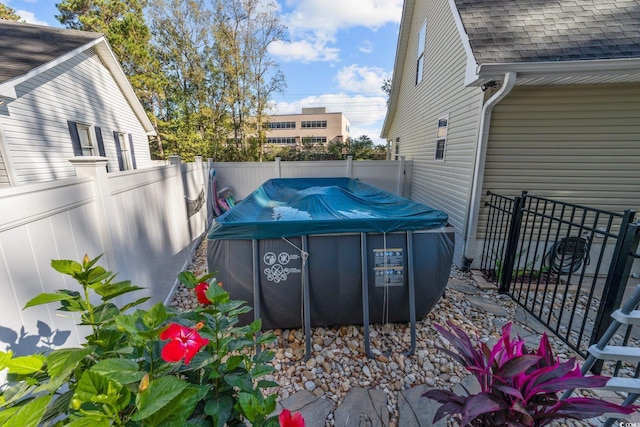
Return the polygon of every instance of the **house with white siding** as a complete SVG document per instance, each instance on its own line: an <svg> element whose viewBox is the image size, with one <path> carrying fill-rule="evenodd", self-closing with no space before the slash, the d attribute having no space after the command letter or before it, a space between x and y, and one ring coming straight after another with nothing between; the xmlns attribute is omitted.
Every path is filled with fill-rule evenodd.
<svg viewBox="0 0 640 427"><path fill-rule="evenodd" d="M68 160L76 156L102 156L108 159L108 171L113 172L152 166L147 137L156 133L104 36L100 34L0 20L0 188L61 179L75 176L74 168Z"/></svg>
<svg viewBox="0 0 640 427"><path fill-rule="evenodd" d="M534 195L616 212L631 208L640 209L640 43L640 0L570 0L559 2L540 0L405 0L396 54L391 95L381 135L392 145L392 152L414 161L410 197L447 212L456 230L456 263L479 258L486 214L483 203L487 191L509 196L519 195L524 189Z"/></svg>

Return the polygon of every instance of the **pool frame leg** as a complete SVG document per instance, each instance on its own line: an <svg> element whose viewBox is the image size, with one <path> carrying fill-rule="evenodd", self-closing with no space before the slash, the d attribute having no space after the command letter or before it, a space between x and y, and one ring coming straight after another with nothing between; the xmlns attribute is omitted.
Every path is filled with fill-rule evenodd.
<svg viewBox="0 0 640 427"><path fill-rule="evenodd" d="M309 259L303 259L303 272L302 276L303 298L304 327L305 343L305 352L304 361L308 361L311 356L311 341L312 333L311 329L310 308L309 268L308 265ZM303 253L308 253L308 240L306 235L302 235L302 249Z"/></svg>
<svg viewBox="0 0 640 427"><path fill-rule="evenodd" d="M411 356L415 352L416 344L416 319L415 296L415 280L413 268L413 236L411 231L407 231L407 265L408 275L409 297L409 302L411 337L411 344L410 349L403 353L407 356Z"/></svg>
<svg viewBox="0 0 640 427"><path fill-rule="evenodd" d="M259 243L257 239L252 239L253 265L253 302L254 320L259 320L261 315L260 298L260 287L259 264ZM261 346L257 344L256 349L257 354L261 352ZM260 336L261 332L259 330L255 335L256 341Z"/></svg>
<svg viewBox="0 0 640 427"><path fill-rule="evenodd" d="M367 252L366 233L361 233L361 274L362 296L363 318L364 347L366 356L372 360L374 357L370 348L369 314L369 305L368 282L367 259Z"/></svg>

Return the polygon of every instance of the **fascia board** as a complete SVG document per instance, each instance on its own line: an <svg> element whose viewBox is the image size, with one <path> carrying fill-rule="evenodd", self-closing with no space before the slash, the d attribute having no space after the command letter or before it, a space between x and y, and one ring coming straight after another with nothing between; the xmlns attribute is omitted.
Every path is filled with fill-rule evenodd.
<svg viewBox="0 0 640 427"><path fill-rule="evenodd" d="M392 120L397 108L399 93L399 89L401 82L404 69L404 64L406 57L408 41L410 33L410 28L415 4L415 0L405 0L403 6L403 10L397 46L393 72L391 93L388 100L387 113L384 120L380 137L386 140Z"/></svg>

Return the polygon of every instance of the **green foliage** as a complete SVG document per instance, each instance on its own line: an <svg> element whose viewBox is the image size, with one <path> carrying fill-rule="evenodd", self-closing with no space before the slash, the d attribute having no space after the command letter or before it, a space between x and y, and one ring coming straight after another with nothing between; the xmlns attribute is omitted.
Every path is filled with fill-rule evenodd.
<svg viewBox="0 0 640 427"><path fill-rule="evenodd" d="M339 140L330 141L326 146L322 144L311 143L303 140L300 149L293 147L281 147L269 150L265 156L265 160L272 160L279 156L282 160L289 161L332 160L345 160L348 156L352 156L354 160L386 160L386 149L384 146L374 145L373 141L366 135L362 135L355 140L349 139L346 143Z"/></svg>
<svg viewBox="0 0 640 427"><path fill-rule="evenodd" d="M86 256L81 263L69 260L53 260L52 267L57 271L73 278L81 286L79 291L62 290L39 295L27 302L25 308L48 304L58 304L58 310L79 312L80 324L89 326L91 331L82 347L54 350L50 354L15 357L12 352L0 352L0 368L8 371L7 383L0 395L0 424L8 426L36 426L55 422L54 426L122 426L243 425L247 422L256 427L277 425L276 417L268 417L275 409L275 395L265 397L264 390L276 385L262 378L274 371L267 363L274 357L271 351L256 352L259 346L272 341L275 337L265 334L256 339L256 334L260 329L260 321L238 327L238 315L250 310L244 302L231 300L228 293L216 284L213 274L197 277L191 272L182 272L178 278L190 289L205 281L210 281L205 294L211 303L190 312L178 313L159 303L144 310L132 310L147 299L141 298L118 308L113 299L141 289L127 281L115 282L115 275L96 264L100 257L92 259ZM189 362L165 362L161 335L169 323L200 336L205 345Z"/></svg>
<svg viewBox="0 0 640 427"><path fill-rule="evenodd" d="M0 3L0 20L19 21L23 20L22 19L19 15L16 14L15 10L8 6L2 3Z"/></svg>

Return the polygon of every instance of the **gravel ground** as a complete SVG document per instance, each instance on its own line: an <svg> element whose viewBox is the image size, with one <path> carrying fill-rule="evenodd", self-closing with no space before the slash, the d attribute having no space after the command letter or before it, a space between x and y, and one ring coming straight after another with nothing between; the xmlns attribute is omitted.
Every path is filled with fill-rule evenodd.
<svg viewBox="0 0 640 427"><path fill-rule="evenodd" d="M390 415L390 426L397 426L398 420L397 402L398 392L420 384L441 388L449 388L468 375L467 371L434 347L438 346L449 347L440 338L432 324L444 324L451 319L469 334L491 344L497 340L502 326L509 321L515 319L516 305L508 296L498 294L496 290L483 290L475 297L485 299L488 304L498 305L505 310L493 310L501 313L497 315L478 308L470 302L466 295L454 289L447 289L446 294L426 317L417 324L417 349L411 357L404 356L402 351L409 348L410 334L408 324L377 324L370 327L371 347L376 359L368 359L364 354L363 327L353 325L327 328L313 327L313 353L308 361L304 361L304 335L301 329L286 330L278 329L271 331L279 338L271 346L276 355L272 363L275 369L272 379L280 385L276 391L280 399L284 399L296 392L305 389L318 396L325 396L337 405L341 404L347 392L354 387L363 387L383 390L388 397L388 408ZM172 305L185 311L194 307L198 304L191 292L181 286L175 293ZM206 238L197 250L190 270L199 275L206 272ZM561 359L572 357L573 353L561 341L550 336L551 344ZM459 282L473 286L475 283L471 277L453 269L452 277ZM557 426L580 426L599 425L569 420ZM334 425L331 414L326 425ZM528 327L519 325L525 332Z"/></svg>

